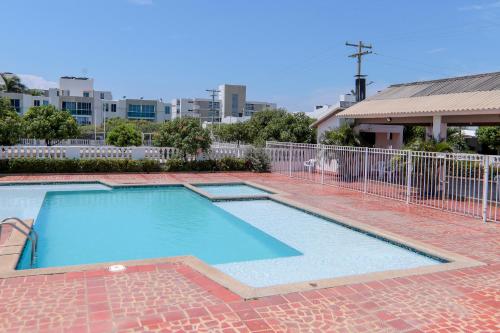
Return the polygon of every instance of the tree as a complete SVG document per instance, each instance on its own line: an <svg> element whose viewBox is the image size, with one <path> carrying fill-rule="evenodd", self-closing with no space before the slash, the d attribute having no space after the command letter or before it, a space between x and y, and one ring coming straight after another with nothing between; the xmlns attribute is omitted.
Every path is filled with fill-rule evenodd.
<svg viewBox="0 0 500 333"><path fill-rule="evenodd" d="M240 123L228 124L212 125L213 134L218 139L225 142L236 142L238 146L242 143L249 143L251 138L251 134L248 126L246 122L238 122Z"/></svg>
<svg viewBox="0 0 500 333"><path fill-rule="evenodd" d="M489 149L496 152L496 154L500 154L500 126L485 126L483 127L479 127L476 131L477 138L479 143L486 146Z"/></svg>
<svg viewBox="0 0 500 333"><path fill-rule="evenodd" d="M142 136L140 131L132 124L125 123L117 126L112 129L108 134L106 138L106 143L112 145L121 147L132 146L140 146L142 143Z"/></svg>
<svg viewBox="0 0 500 333"><path fill-rule="evenodd" d="M0 89L1 88L7 92L20 93L21 93L27 90L26 86L25 85L21 83L21 81L19 77L13 74L9 73L0 73L0 76L3 80L4 84L0 85Z"/></svg>
<svg viewBox="0 0 500 333"><path fill-rule="evenodd" d="M293 142L298 143L315 143L316 139L315 131L310 126L314 120L303 113L290 113L283 109L268 109L256 113L248 122L250 137L255 145L262 145L267 141Z"/></svg>
<svg viewBox="0 0 500 333"><path fill-rule="evenodd" d="M358 147L362 145L360 136L355 132L353 126L346 123L338 128L333 130L324 132L321 138L321 143L327 145L350 146Z"/></svg>
<svg viewBox="0 0 500 333"><path fill-rule="evenodd" d="M10 104L10 100L6 98L0 98L0 145L13 145L19 142L19 140L22 134L22 122L21 118Z"/></svg>
<svg viewBox="0 0 500 333"><path fill-rule="evenodd" d="M404 125L403 137L403 141L406 145L407 144L417 139L420 139L425 140L426 132L426 130L424 126L420 126L406 125L405 127Z"/></svg>
<svg viewBox="0 0 500 333"><path fill-rule="evenodd" d="M184 160L188 160L188 156L194 156L199 153L208 151L211 144L211 140L209 132L200 125L199 120L193 118L187 117L185 118L177 118L172 121L168 121L162 124L159 131L154 135L154 142L155 146L173 147L177 149Z"/></svg>
<svg viewBox="0 0 500 333"><path fill-rule="evenodd" d="M58 143L62 140L74 137L79 134L77 123L70 113L66 111L59 110L52 105L45 106L41 106L31 107L23 117L23 121L26 133L29 137L37 139L44 139L46 144L50 146Z"/></svg>

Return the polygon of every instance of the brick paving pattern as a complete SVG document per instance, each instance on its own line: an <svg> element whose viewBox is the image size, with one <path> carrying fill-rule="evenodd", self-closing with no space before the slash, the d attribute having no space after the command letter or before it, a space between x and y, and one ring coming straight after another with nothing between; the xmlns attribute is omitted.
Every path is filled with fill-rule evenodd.
<svg viewBox="0 0 500 333"><path fill-rule="evenodd" d="M112 273L101 270L5 279L0 279L0 332L271 332L500 332L500 225L420 207L412 207L400 202L364 195L360 193L311 183L273 174L229 173L176 173L178 174L4 176L0 181L100 180L115 183L173 183L187 181L235 181L248 180L287 192L286 197L411 238L482 261L486 266L343 286L299 293L292 293L246 301L182 263L170 263L129 267L126 272Z"/></svg>

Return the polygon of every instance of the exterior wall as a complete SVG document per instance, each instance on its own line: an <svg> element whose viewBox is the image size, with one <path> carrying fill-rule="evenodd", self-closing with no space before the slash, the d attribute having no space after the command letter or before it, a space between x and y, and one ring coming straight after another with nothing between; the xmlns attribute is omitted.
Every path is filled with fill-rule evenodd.
<svg viewBox="0 0 500 333"><path fill-rule="evenodd" d="M87 78L65 77L61 77L59 81L59 89L65 92L61 95L68 96L74 96L83 97L85 92L89 93L89 97L93 97L94 93L94 82L92 78Z"/></svg>
<svg viewBox="0 0 500 333"><path fill-rule="evenodd" d="M186 117L199 117L199 115L196 109L196 105L194 102L195 99L181 98L177 98L179 99L173 99L171 102L172 110L171 115L171 119Z"/></svg>
<svg viewBox="0 0 500 333"><path fill-rule="evenodd" d="M29 94L17 93L12 93L0 92L0 97L4 97L10 100L15 100L19 105L18 111L20 115L25 114L30 108L34 106L38 103L40 106L49 104L50 100L48 96L33 96Z"/></svg>
<svg viewBox="0 0 500 333"><path fill-rule="evenodd" d="M246 86L242 85L231 85L226 84L219 86L222 116L223 117L241 117L245 114L246 92Z"/></svg>
<svg viewBox="0 0 500 333"><path fill-rule="evenodd" d="M343 119L333 116L329 118L320 123L317 127L317 142L319 143L324 133L324 132L336 129L338 128L348 120L344 119Z"/></svg>
<svg viewBox="0 0 500 333"><path fill-rule="evenodd" d="M403 144L403 136L404 126L400 125L386 125L366 124L356 125L355 130L359 132L375 133L375 148L381 148L398 149L402 148Z"/></svg>
<svg viewBox="0 0 500 333"><path fill-rule="evenodd" d="M277 107L276 103L263 102L251 101L247 101L245 104L245 108L244 115L242 115L246 117L250 117L256 112L257 112L261 111L265 109L274 109Z"/></svg>
<svg viewBox="0 0 500 333"><path fill-rule="evenodd" d="M231 85L225 84L218 87L219 91L218 99L215 100L212 113L212 100L209 98L178 98L172 100L172 119L188 116L195 117L199 117L202 122L233 122L231 118L238 118L236 121L247 119L255 113L263 110L267 108L276 108L276 103L253 101L246 101L246 86L242 85Z"/></svg>

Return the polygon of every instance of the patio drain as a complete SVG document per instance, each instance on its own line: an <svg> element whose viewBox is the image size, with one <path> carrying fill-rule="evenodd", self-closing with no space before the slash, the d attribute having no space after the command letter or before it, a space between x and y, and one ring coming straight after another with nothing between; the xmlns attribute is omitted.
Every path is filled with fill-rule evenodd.
<svg viewBox="0 0 500 333"><path fill-rule="evenodd" d="M108 271L114 273L121 272L126 270L126 266L122 265L112 265L108 267Z"/></svg>

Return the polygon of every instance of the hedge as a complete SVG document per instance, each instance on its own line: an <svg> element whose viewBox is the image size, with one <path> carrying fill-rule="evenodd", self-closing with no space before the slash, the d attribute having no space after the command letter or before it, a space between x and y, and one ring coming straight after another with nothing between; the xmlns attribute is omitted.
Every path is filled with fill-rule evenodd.
<svg viewBox="0 0 500 333"><path fill-rule="evenodd" d="M162 170L159 162L150 160L105 159L43 159L21 158L20 159L0 160L0 173L82 173L105 172L153 172Z"/></svg>
<svg viewBox="0 0 500 333"><path fill-rule="evenodd" d="M177 172L181 171L188 172L192 171L199 172L238 171L255 171L259 172L266 171L255 166L251 159L246 159L227 157L219 160L186 161L179 159L170 159L163 165L156 161L150 160L105 159L43 159L23 158L7 160L0 160L0 173L92 173L97 172L101 173L112 172L157 172L164 171Z"/></svg>
<svg viewBox="0 0 500 333"><path fill-rule="evenodd" d="M219 160L212 160L190 161L185 161L181 159L171 159L167 161L164 167L165 171L206 171L210 172L225 171L246 171L251 170L251 166L249 165L245 159L232 158L230 157L226 157Z"/></svg>

